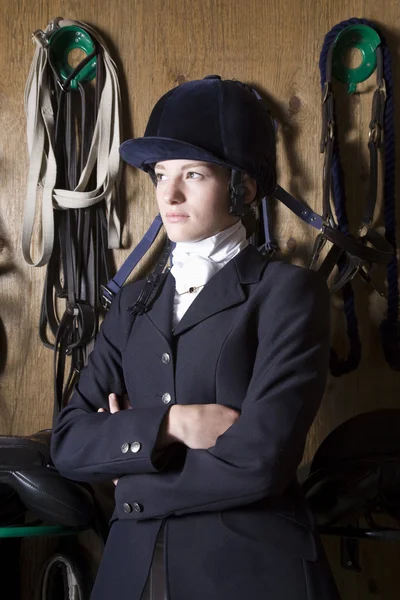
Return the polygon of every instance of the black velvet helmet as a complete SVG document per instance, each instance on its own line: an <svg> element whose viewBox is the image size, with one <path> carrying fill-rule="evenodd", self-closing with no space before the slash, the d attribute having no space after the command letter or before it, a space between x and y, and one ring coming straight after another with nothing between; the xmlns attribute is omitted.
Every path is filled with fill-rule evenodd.
<svg viewBox="0 0 400 600"><path fill-rule="evenodd" d="M143 137L125 141L121 146L120 151L122 157L126 162L151 174L154 164L162 160L181 159L190 159L215 163L249 175L257 182L260 195L270 195L276 186L276 157L274 124L265 106L248 86L236 80L223 80L217 75L210 75L201 80L187 82L169 91L157 102L151 114Z"/></svg>

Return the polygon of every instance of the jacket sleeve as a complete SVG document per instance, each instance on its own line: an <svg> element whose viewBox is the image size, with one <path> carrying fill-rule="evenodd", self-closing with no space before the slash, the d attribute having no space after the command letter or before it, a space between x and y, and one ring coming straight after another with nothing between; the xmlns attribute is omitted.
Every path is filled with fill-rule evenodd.
<svg viewBox="0 0 400 600"><path fill-rule="evenodd" d="M55 466L61 474L71 479L83 481L94 481L108 479L130 473L156 473L164 467L174 449L161 454L157 453L156 461L154 450L160 425L169 406L165 406L125 410L114 414L96 412L101 407L108 409L108 395L113 392L119 395L126 393L122 365L122 349L134 319L122 304L123 289L114 299L111 309L105 318L96 339L95 347L89 357L88 364L83 370L70 402L60 413L53 428L51 444L51 455ZM130 304L125 300L124 305Z"/></svg>
<svg viewBox="0 0 400 600"><path fill-rule="evenodd" d="M251 503L267 496L281 493L296 476L296 471L302 458L307 434L321 402L327 377L329 353L329 294L324 280L315 272L299 268L291 272L291 276L276 284L272 297L264 305L260 314L259 343L253 372L239 419L218 439L215 446L206 450L186 450L180 467L163 472L157 477L141 474L121 479L116 489L116 517L136 519L159 518L173 514L178 515L194 512L222 510ZM135 509L127 518L122 505L134 502Z"/></svg>

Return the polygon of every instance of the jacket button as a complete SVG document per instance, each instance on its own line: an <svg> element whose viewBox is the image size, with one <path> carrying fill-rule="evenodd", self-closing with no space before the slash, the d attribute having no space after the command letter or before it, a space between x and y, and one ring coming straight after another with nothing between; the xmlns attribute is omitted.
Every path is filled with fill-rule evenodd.
<svg viewBox="0 0 400 600"><path fill-rule="evenodd" d="M131 513L132 511L132 506L128 503L124 503L123 505L123 509L125 513Z"/></svg>
<svg viewBox="0 0 400 600"><path fill-rule="evenodd" d="M133 503L133 508L135 512L141 512L142 510L142 506L138 503L134 502L136 503Z"/></svg>
<svg viewBox="0 0 400 600"><path fill-rule="evenodd" d="M164 364L169 364L171 359L170 355L167 353L163 353L161 359Z"/></svg>
<svg viewBox="0 0 400 600"><path fill-rule="evenodd" d="M162 396L162 400L164 404L167 404L171 402L171 395L168 393L164 393Z"/></svg>
<svg viewBox="0 0 400 600"><path fill-rule="evenodd" d="M131 445L130 450L131 448L131 452L136 453L141 449L141 443L139 442L133 442Z"/></svg>
<svg viewBox="0 0 400 600"><path fill-rule="evenodd" d="M121 448L121 452L123 453L127 453L129 449L130 445L126 442L122 444Z"/></svg>

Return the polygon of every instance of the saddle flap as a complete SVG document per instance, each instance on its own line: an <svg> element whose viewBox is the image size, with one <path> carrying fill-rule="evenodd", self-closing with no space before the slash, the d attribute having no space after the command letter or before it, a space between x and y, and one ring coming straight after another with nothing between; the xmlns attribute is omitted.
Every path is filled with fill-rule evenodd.
<svg viewBox="0 0 400 600"><path fill-rule="evenodd" d="M27 509L47 523L75 527L91 527L95 524L96 509L90 488L84 484L74 482L62 477L53 467L18 470L10 473L8 483L18 494Z"/></svg>

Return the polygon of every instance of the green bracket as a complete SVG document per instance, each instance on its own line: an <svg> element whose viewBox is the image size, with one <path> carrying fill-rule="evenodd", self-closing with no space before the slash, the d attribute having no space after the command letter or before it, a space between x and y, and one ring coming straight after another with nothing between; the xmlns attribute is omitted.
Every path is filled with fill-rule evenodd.
<svg viewBox="0 0 400 600"><path fill-rule="evenodd" d="M332 65L333 76L340 81L348 84L348 94L355 93L357 84L369 78L376 68L377 63L375 51L381 42L380 38L376 31L370 27L365 25L350 25L341 31L336 38L334 42ZM362 56L362 62L357 68L348 68L343 63L344 56L349 48L355 48L359 50Z"/></svg>
<svg viewBox="0 0 400 600"><path fill-rule="evenodd" d="M83 29L76 26L67 26L56 29L49 39L49 51L51 54L51 61L60 78L65 81L75 69L68 63L68 56L71 51L78 48L84 52L87 56L95 51L95 47L89 34ZM70 81L70 88L77 90L78 84L90 81L94 79L96 75L96 56L89 63L82 68L76 76Z"/></svg>

